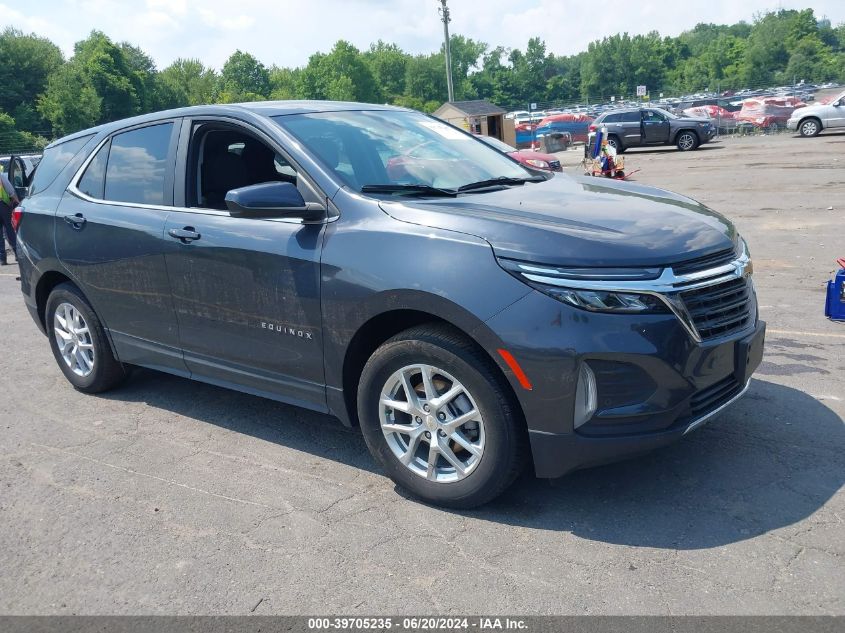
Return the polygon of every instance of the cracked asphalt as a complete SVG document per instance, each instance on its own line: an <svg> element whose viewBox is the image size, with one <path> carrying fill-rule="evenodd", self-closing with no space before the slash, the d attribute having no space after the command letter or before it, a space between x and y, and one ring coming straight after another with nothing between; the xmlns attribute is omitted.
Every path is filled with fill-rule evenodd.
<svg viewBox="0 0 845 633"><path fill-rule="evenodd" d="M689 194L732 218L751 244L762 313L770 326L765 359L744 399L678 444L639 459L579 472L553 482L524 477L503 498L479 510L462 513L435 509L405 498L372 463L361 437L329 417L151 371L137 371L122 389L98 397L77 393L67 384L23 305L12 267L0 268L0 319L4 330L0 374L0 614L845 614L845 388L845 326L823 318L824 285L838 256L845 256L845 133L804 140L789 135L729 140L685 155L665 149L629 151L625 156L636 180ZM563 154L568 173L577 173L578 151Z"/></svg>

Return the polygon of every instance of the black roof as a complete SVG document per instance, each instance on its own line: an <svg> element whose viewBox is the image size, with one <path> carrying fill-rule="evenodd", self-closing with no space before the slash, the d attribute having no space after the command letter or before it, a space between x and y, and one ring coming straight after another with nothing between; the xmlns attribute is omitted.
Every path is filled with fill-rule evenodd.
<svg viewBox="0 0 845 633"><path fill-rule="evenodd" d="M265 101L228 104L201 105L154 112L103 124L73 133L52 142L48 147L80 137L98 133L103 131L108 132L126 127L169 118L205 115L222 115L246 112L264 117L321 112L377 110L386 110L407 111L407 109L394 106L362 103L314 100L300 100L298 101Z"/></svg>
<svg viewBox="0 0 845 633"><path fill-rule="evenodd" d="M449 102L444 105L450 105L469 116L495 115L502 114L506 114L505 110L493 104L486 100L472 100L468 101Z"/></svg>

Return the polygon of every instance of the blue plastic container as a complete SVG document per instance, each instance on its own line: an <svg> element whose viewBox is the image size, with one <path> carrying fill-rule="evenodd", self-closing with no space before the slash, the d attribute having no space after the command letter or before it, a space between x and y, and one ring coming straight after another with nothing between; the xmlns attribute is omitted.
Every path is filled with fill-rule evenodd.
<svg viewBox="0 0 845 633"><path fill-rule="evenodd" d="M836 261L842 268L837 272L833 280L828 281L825 309L825 315L832 320L839 321L845 321L845 257Z"/></svg>

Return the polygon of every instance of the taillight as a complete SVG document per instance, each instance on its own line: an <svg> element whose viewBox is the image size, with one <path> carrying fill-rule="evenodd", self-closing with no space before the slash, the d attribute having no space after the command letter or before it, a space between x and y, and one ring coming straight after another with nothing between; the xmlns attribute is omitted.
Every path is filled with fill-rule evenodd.
<svg viewBox="0 0 845 633"><path fill-rule="evenodd" d="M589 126L589 131L592 132L596 131L597 127L596 125L592 124L590 125Z"/></svg>
<svg viewBox="0 0 845 633"><path fill-rule="evenodd" d="M11 218L11 223L13 228L17 233L21 221L24 209L20 205L13 210Z"/></svg>

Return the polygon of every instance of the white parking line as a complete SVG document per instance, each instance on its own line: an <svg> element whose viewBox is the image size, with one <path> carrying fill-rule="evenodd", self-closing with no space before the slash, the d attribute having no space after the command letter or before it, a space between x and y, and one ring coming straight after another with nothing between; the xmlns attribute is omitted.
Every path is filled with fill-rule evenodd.
<svg viewBox="0 0 845 633"><path fill-rule="evenodd" d="M779 334L795 336L821 337L826 338L838 338L845 339L845 334L829 333L798 331L787 330L771 329L767 328L767 334Z"/></svg>

